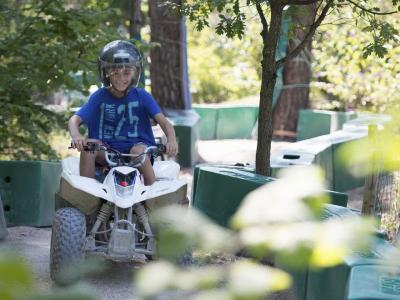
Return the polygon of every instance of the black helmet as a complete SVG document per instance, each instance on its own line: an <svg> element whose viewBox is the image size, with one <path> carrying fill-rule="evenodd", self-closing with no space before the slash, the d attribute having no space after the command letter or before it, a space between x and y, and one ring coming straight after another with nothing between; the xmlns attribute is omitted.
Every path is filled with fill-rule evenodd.
<svg viewBox="0 0 400 300"><path fill-rule="evenodd" d="M110 82L109 73L110 69L115 68L119 68L128 67L134 69L134 75L131 83L127 90L132 86L136 87L138 83L141 71L141 57L140 53L136 47L130 42L122 40L116 40L106 44L100 52L98 62L99 74L101 81L105 87L109 87L111 83Z"/></svg>

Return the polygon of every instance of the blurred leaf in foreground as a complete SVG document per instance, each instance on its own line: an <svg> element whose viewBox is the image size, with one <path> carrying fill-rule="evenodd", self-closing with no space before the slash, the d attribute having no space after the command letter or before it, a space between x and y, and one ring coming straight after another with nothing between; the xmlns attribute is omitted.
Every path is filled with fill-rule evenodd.
<svg viewBox="0 0 400 300"><path fill-rule="evenodd" d="M139 294L146 299L153 297L163 292L176 290L189 292L185 299L206 299L210 296L219 298L209 298L207 299L263 299L264 296L276 291L283 290L289 288L291 284L291 280L289 275L282 271L246 260L242 260L229 265L221 265L201 267L197 267L184 270L179 268L168 262L162 261L151 263L139 271L135 281Z"/></svg>
<svg viewBox="0 0 400 300"><path fill-rule="evenodd" d="M307 167L297 167L286 169L277 181L267 184L250 193L244 200L232 220L232 224L239 230L240 242L246 248L255 256L261 258L268 258L277 263L293 267L304 268L309 266L316 267L326 267L335 265L339 263L354 250L364 249L368 246L373 228L373 221L357 216L338 219L318 220L327 201L327 197L323 191L323 179L320 169L314 166Z"/></svg>
<svg viewBox="0 0 400 300"><path fill-rule="evenodd" d="M22 259L16 255L9 252L2 251L0 254L0 299L20 299L28 295L33 289L33 280L30 269L26 263Z"/></svg>
<svg viewBox="0 0 400 300"><path fill-rule="evenodd" d="M324 193L323 174L320 168L314 166L308 167L297 166L282 170L279 174L279 180L264 185L247 195L234 216L231 221L232 226L237 229L249 226L261 224L288 223L298 221L310 220L318 214L328 199ZM313 197L314 201L308 201ZM315 201L321 202L317 205Z"/></svg>
<svg viewBox="0 0 400 300"><path fill-rule="evenodd" d="M364 176L373 173L377 171L377 166L379 170L390 171L395 171L400 169L400 137L398 134L390 133L386 131L379 131L374 138L367 138L358 140L351 143L347 143L339 148L339 156L340 160L349 171L355 176Z"/></svg>
<svg viewBox="0 0 400 300"><path fill-rule="evenodd" d="M164 207L154 212L152 216L152 224L156 224L158 229L159 253L160 257L173 258L182 255L189 249L194 248L208 252L223 252L232 253L236 251L238 243L233 232L216 224L198 211L194 209L190 209L177 205L173 206Z"/></svg>

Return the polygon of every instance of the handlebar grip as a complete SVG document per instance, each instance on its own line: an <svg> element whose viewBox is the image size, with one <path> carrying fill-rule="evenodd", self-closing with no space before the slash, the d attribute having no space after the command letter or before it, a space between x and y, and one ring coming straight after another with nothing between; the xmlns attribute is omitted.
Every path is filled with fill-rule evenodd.
<svg viewBox="0 0 400 300"><path fill-rule="evenodd" d="M163 144L159 144L158 146L157 144L158 151L162 153L163 154L167 153L166 152L166 146Z"/></svg>
<svg viewBox="0 0 400 300"><path fill-rule="evenodd" d="M94 142L87 142L87 144L83 146L83 150L86 151L94 152L95 151L103 150L103 148L101 144ZM72 146L72 144L67 148L70 149L74 149L76 148Z"/></svg>

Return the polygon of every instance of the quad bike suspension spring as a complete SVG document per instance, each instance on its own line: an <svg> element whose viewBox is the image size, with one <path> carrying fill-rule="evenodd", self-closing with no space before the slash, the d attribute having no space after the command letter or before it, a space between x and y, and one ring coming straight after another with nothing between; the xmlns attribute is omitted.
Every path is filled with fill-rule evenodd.
<svg viewBox="0 0 400 300"><path fill-rule="evenodd" d="M109 202L105 202L100 209L96 219L96 221L91 231L91 233L94 237L94 235L98 230L103 222L105 223L110 217L113 211L113 204Z"/></svg>
<svg viewBox="0 0 400 300"><path fill-rule="evenodd" d="M138 219L141 223L148 221L148 216L147 212L145 208L142 204L137 204L134 209L135 212Z"/></svg>
<svg viewBox="0 0 400 300"><path fill-rule="evenodd" d="M143 224L143 225L146 235L151 236L152 236L152 231L150 225L148 221L148 214L146 209L143 204L138 203L134 208L138 221ZM144 234L143 237L141 240L143 240L145 236Z"/></svg>
<svg viewBox="0 0 400 300"><path fill-rule="evenodd" d="M105 202L100 209L97 217L97 221L104 222L106 222L110 217L113 211L113 204L109 202Z"/></svg>

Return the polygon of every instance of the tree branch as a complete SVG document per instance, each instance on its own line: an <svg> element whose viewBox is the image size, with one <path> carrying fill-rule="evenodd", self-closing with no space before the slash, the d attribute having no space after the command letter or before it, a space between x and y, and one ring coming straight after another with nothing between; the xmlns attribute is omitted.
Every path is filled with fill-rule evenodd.
<svg viewBox="0 0 400 300"><path fill-rule="evenodd" d="M378 12L367 8L351 0L347 0L348 2L352 4L356 7L368 13L376 15L388 15L397 13L399 11L383 12Z"/></svg>
<svg viewBox="0 0 400 300"><path fill-rule="evenodd" d="M330 8L333 6L334 0L329 0L325 7L323 8L321 13L316 21L311 25L309 30L304 38L300 44L291 52L283 58L277 61L277 68L278 68L283 65L287 61L297 56L304 48L307 42L310 41L315 33L316 29L319 27L326 16Z"/></svg>
<svg viewBox="0 0 400 300"><path fill-rule="evenodd" d="M289 0L285 3L288 5L304 5L313 4L319 1L320 0Z"/></svg>
<svg viewBox="0 0 400 300"><path fill-rule="evenodd" d="M263 11L261 6L259 2L257 2L256 5L257 11L259 15L262 25L263 30L262 33L262 34L266 34L266 33L268 30L268 23L266 19Z"/></svg>

